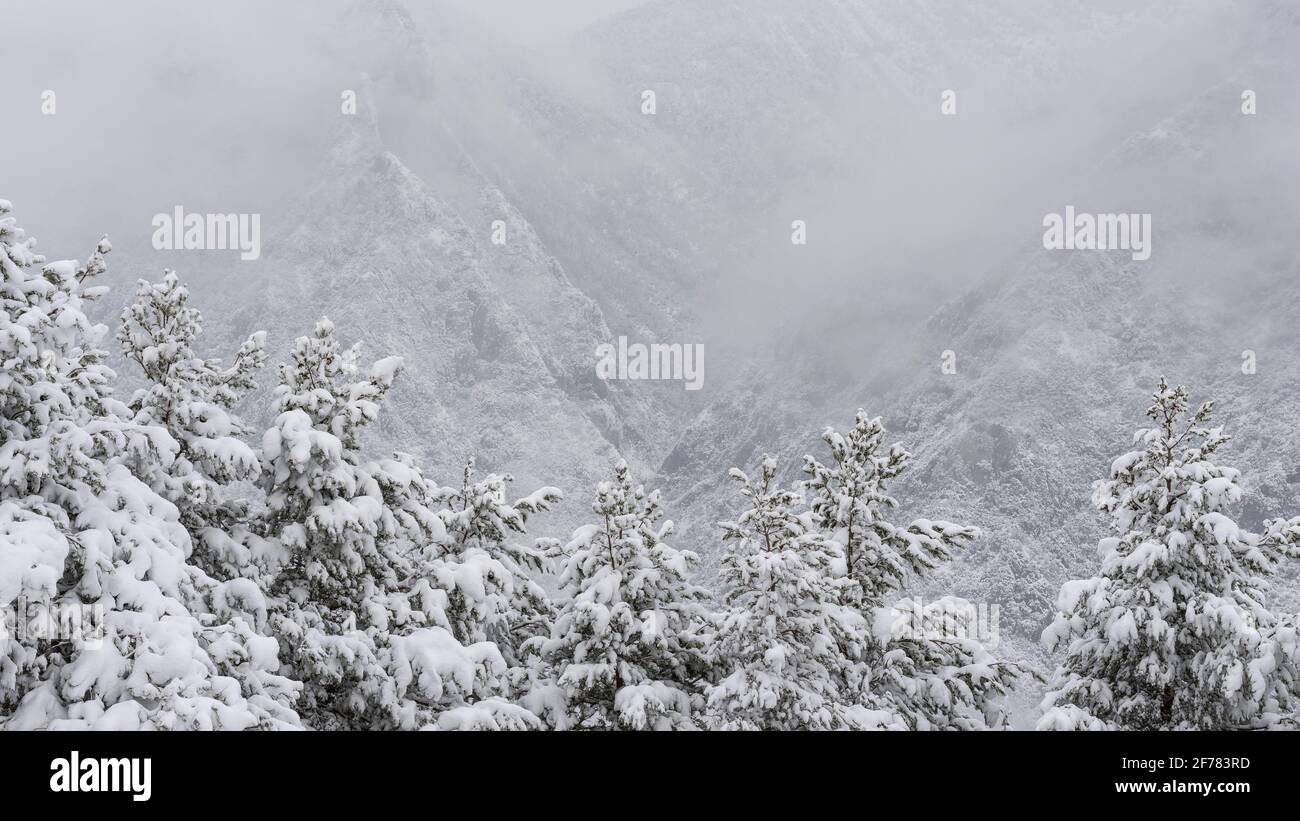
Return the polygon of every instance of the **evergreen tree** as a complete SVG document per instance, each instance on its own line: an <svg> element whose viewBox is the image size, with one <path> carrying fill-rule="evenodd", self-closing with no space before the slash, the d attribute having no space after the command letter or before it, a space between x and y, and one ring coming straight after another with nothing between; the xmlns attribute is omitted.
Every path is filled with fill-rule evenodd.
<svg viewBox="0 0 1300 821"><path fill-rule="evenodd" d="M525 525L530 515L548 510L562 498L559 489L546 486L517 501L507 502L506 490L513 476L491 474L475 482L472 459L465 465L461 488L443 487L436 490L435 499L446 506L440 513L447 534L446 548L438 579L440 586L449 591L448 617L458 638L463 642L494 641L512 668L522 664L522 645L531 638L549 636L554 614L553 605L535 576L550 572L553 562L547 552L554 540L540 540L534 544L521 544L516 538L526 533Z"/></svg>
<svg viewBox="0 0 1300 821"><path fill-rule="evenodd" d="M550 639L533 642L553 670L552 686L537 689L526 703L551 717L558 729L681 729L693 727L692 715L699 708L701 683L708 670L706 591L689 582L688 575L697 555L672 548L664 540L672 531L672 522L657 524L662 517L659 494L633 484L627 463L619 461L612 480L599 483L593 508L599 521L578 528L564 550L567 556L561 575L561 605Z"/></svg>
<svg viewBox="0 0 1300 821"><path fill-rule="evenodd" d="M869 703L886 705L911 730L979 730L1004 728L1008 720L1003 700L1018 678L1029 673L1020 665L995 659L983 643L989 637L980 635L974 606L962 599L946 598L926 604L908 601L901 607L882 607L873 611L876 636L865 657L867 667L864 684Z"/></svg>
<svg viewBox="0 0 1300 821"><path fill-rule="evenodd" d="M1146 414L1154 426L1138 430L1133 440L1138 448L1115 459L1108 478L1094 484L1093 503L1109 518L1111 535L1099 541L1100 576L1065 583L1060 592L1056 619L1042 634L1046 647L1066 646L1066 657L1053 678L1039 725L1043 729L1218 729L1293 726L1296 722L1299 658L1293 619L1279 620L1266 607L1267 580L1283 557L1296 557L1300 534L1300 519L1269 521L1261 535L1242 530L1224 511L1240 499L1239 471L1217 465L1211 460L1230 437L1209 423L1214 403L1206 402L1188 417L1188 392L1182 387L1170 387L1162 377Z"/></svg>
<svg viewBox="0 0 1300 821"><path fill-rule="evenodd" d="M0 200L0 515L0 609L21 609L22 628L11 624L0 639L0 728L235 729L297 726L293 683L277 675L276 643L257 634L266 608L259 591L242 580L218 583L187 562L191 542L174 506L137 477L131 467L169 469L180 449L165 428L133 422L130 410L111 396L111 372L99 344L108 329L88 322L84 305L107 290L89 283L105 270L109 241L102 239L84 267L68 261L46 264ZM54 630L48 623L35 630L25 620L36 610L81 629Z"/></svg>
<svg viewBox="0 0 1300 821"><path fill-rule="evenodd" d="M802 482L817 526L841 545L847 562L847 575L859 583L866 603L877 606L902 588L909 576L920 577L953 558L953 551L963 547L979 535L975 528L921 519L904 528L893 525L883 515L898 504L886 491L886 483L904 473L912 457L900 443L893 444L885 455L878 455L886 432L879 417L869 418L861 408L857 413L853 428L844 435L828 427L822 437L831 452L833 463L828 467L810 455L805 457L803 470L810 478Z"/></svg>
<svg viewBox="0 0 1300 821"><path fill-rule="evenodd" d="M994 661L976 638L962 631L919 629L913 618L900 616L889 603L909 580L919 580L953 558L954 553L978 537L978 529L941 520L916 519L904 528L888 521L885 514L898 504L887 491L887 483L905 473L912 457L899 442L880 454L886 432L879 418L871 418L860 408L852 429L844 435L828 427L822 437L832 453L830 466L806 455L803 472L810 477L800 485L808 494L813 520L823 536L841 546L850 579L856 583L844 601L859 608L870 631L860 639L862 665L856 677L862 703L873 710L885 703L912 729L979 729L1004 724L1000 703L1008 688L1023 671L1018 665Z"/></svg>
<svg viewBox="0 0 1300 821"><path fill-rule="evenodd" d="M718 628L716 643L720 680L708 688L707 722L716 729L763 730L877 728L894 723L890 714L860 706L855 680L857 642L867 629L860 613L843 603L850 585L840 544L817 533L808 518L793 511L803 501L799 493L775 486L776 461L765 454L757 483L737 468L731 471L750 507L735 521L720 524L730 545L720 564L727 609Z"/></svg>
<svg viewBox="0 0 1300 821"><path fill-rule="evenodd" d="M493 642L458 642L447 616L450 596L438 585L439 561L449 538L435 505L436 495L408 455L374 463L360 458L360 433L374 419L401 366L397 357L377 361L366 376L358 378L357 347L342 349L328 320L321 320L312 336L298 339L289 362L281 366L276 398L279 415L263 441L261 484L267 495L266 531L282 549L274 585L273 622L292 676L304 682L302 713L317 728L521 728L538 726L537 718L503 699L507 664Z"/></svg>
<svg viewBox="0 0 1300 821"><path fill-rule="evenodd" d="M194 543L194 561L221 579L249 575L255 570L248 545L246 504L222 495L223 485L256 478L261 467L255 451L242 439L251 431L231 410L254 385L254 373L265 364L264 332L258 332L243 343L228 369L219 360L198 358L193 347L202 330L202 314L188 303L188 291L170 269L159 284L140 280L134 301L123 311L118 338L125 356L140 367L150 387L136 391L129 404L135 423L163 426L179 445L179 454L169 465L144 472L154 490L177 506Z"/></svg>

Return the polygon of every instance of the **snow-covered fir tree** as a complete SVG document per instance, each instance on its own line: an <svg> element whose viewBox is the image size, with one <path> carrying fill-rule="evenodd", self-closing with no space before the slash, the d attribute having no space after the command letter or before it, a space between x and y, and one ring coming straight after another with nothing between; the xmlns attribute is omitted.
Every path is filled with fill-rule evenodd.
<svg viewBox="0 0 1300 821"><path fill-rule="evenodd" d="M659 493L634 484L626 461L617 463L612 479L598 484L593 509L598 521L578 528L562 551L566 556L561 576L560 608L550 639L532 642L554 673L551 681L536 688L525 703L561 729L693 729L693 716L701 704L701 688L709 669L707 593L688 579L696 554L675 549L664 541L673 528L670 521L662 522Z"/></svg>
<svg viewBox="0 0 1300 821"><path fill-rule="evenodd" d="M529 515L551 509L561 498L560 490L545 486L520 499L509 501L506 492L513 479L509 474L489 474L475 481L472 458L465 465L461 487L439 487L434 497L446 507L440 513L447 535L445 556L437 568L439 585L451 595L447 615L456 636L463 642L494 641L513 670L522 664L522 644L534 637L549 637L555 608L536 577L551 571L554 560L547 553L555 540L539 540L530 544L521 541Z"/></svg>
<svg viewBox="0 0 1300 821"><path fill-rule="evenodd" d="M890 523L884 514L898 504L887 492L886 483L904 473L912 457L899 442L892 445L884 455L879 454L886 432L879 417L871 418L862 410L857 411L853 428L844 434L827 427L822 437L831 452L832 464L826 466L811 455L805 457L803 471L810 477L801 483L818 527L841 545L847 562L848 576L859 583L867 604L880 604L903 587L908 578L920 577L953 558L954 553L979 535L975 528L921 519L904 528Z"/></svg>
<svg viewBox="0 0 1300 821"><path fill-rule="evenodd" d="M905 608L883 607L872 610L875 643L868 643L864 684L867 704L882 705L897 715L909 730L978 730L1006 728L1008 717L1004 699L1020 677L1031 675L1021 665L996 659L984 645L988 637L980 634L973 605L961 599L947 598L928 603L908 602Z"/></svg>
<svg viewBox="0 0 1300 821"><path fill-rule="evenodd" d="M35 613L69 621L66 627L9 624L0 642L0 728L230 729L294 727L300 723L293 709L296 685L279 675L275 641L258 634L265 621L265 603L258 588L244 579L218 583L187 562L191 542L176 508L131 471L136 468L168 470L181 448L164 427L136 422L130 409L112 397L105 351L98 347L108 329L87 320L85 304L107 290L90 284L104 270L109 241L102 239L83 267L72 261L47 263L9 213L9 202L0 201L0 520L0 608L25 621Z"/></svg>
<svg viewBox="0 0 1300 821"><path fill-rule="evenodd" d="M494 642L460 643L448 621L449 594L438 585L440 562L449 538L436 506L436 495L408 455L372 463L362 459L360 436L364 426L373 421L401 366L395 356L377 361L365 376L358 375L357 347L341 347L328 320L321 320L312 336L298 339L276 390L277 420L263 438L261 485L267 495L266 532L282 550L274 583L273 623L291 674L305 684L300 711L313 727L370 729L427 727L512 729L538 726L538 718L502 698L508 666Z"/></svg>
<svg viewBox="0 0 1300 821"><path fill-rule="evenodd" d="M129 405L137 424L164 426L179 446L179 453L167 467L155 466L146 476L154 490L177 506L194 542L193 560L209 572L222 578L250 575L257 568L250 555L246 504L221 490L226 484L257 478L260 466L256 451L243 439L252 431L231 410L254 385L254 376L265 362L264 331L252 335L242 344L228 368L218 359L200 359L193 347L202 330L202 314L189 304L189 293L170 269L159 283L139 282L134 301L123 310L118 338L125 356L140 367L149 385L134 394Z"/></svg>
<svg viewBox="0 0 1300 821"><path fill-rule="evenodd" d="M721 576L727 608L718 627L715 646L720 680L708 687L706 723L716 729L765 730L880 728L895 722L887 712L862 707L855 682L858 676L857 642L868 630L861 614L844 603L850 585L840 544L817 533L808 516L794 510L804 502L800 494L776 485L777 461L765 454L757 482L738 469L730 471L749 507L736 520L721 523L728 548L721 561Z"/></svg>
<svg viewBox="0 0 1300 821"><path fill-rule="evenodd" d="M1067 582L1060 591L1056 620L1042 633L1047 648L1065 646L1065 659L1052 678L1040 729L1220 729L1295 726L1300 655L1293 618L1277 619L1266 606L1267 580L1283 557L1296 557L1300 519L1268 521L1260 535L1241 529L1225 511L1240 498L1239 471L1214 464L1214 456L1228 440L1221 427L1211 427L1212 401L1190 413L1186 388L1171 387L1162 377L1146 414L1154 424L1135 433L1135 449L1113 460L1108 478L1094 484L1093 503L1108 517L1111 534L1099 541L1100 573L1094 578Z"/></svg>
<svg viewBox="0 0 1300 821"><path fill-rule="evenodd" d="M976 637L965 630L933 630L922 623L923 607L906 614L894 609L890 601L909 582L923 578L979 537L978 529L941 520L917 519L904 527L890 523L885 514L898 505L887 489L887 483L907 471L912 455L898 442L882 453L886 431L879 417L871 418L861 408L856 414L853 428L842 434L829 427L822 436L832 455L831 465L823 464L811 455L805 457L803 471L809 478L799 484L808 495L813 520L822 535L840 546L853 583L844 602L859 608L869 629L857 643L862 663L857 678L861 702L871 710L887 704L910 729L980 729L1005 723L1001 705L1005 693L1023 671L1019 666L994 660Z"/></svg>

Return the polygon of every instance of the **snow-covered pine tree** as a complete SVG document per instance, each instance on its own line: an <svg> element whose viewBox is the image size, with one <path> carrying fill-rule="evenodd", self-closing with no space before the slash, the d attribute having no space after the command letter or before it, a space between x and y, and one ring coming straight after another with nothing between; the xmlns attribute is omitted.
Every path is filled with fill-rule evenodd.
<svg viewBox="0 0 1300 821"><path fill-rule="evenodd" d="M715 646L719 680L707 688L706 725L716 729L763 730L878 728L897 724L889 713L861 706L857 688L853 686L859 661L849 652L868 628L859 612L843 603L850 582L840 544L817 533L807 516L794 512L803 500L799 493L776 486L776 460L765 454L757 482L738 469L729 472L750 505L735 522L721 522L728 548L720 563L727 608L718 627Z"/></svg>
<svg viewBox="0 0 1300 821"><path fill-rule="evenodd" d="M242 501L223 495L221 488L234 482L255 479L261 466L254 450L242 439L251 431L231 410L254 385L255 372L265 364L264 331L253 335L242 344L229 367L223 367L221 360L199 358L193 347L202 330L202 315L188 303L189 293L172 270L166 270L161 283L139 281L134 301L123 310L118 338L125 356L141 368L149 386L137 391L129 403L135 423L164 426L179 445L179 455L167 466L141 471L154 490L177 506L194 543L193 561L218 578L249 576L256 569L247 544L251 539L244 524L248 508Z"/></svg>
<svg viewBox="0 0 1300 821"><path fill-rule="evenodd" d="M83 306L107 290L89 283L104 270L109 241L102 239L84 267L70 261L47 264L9 214L11 204L0 200L0 515L0 608L24 620L35 612L69 620L64 628L9 625L0 642L0 727L11 729L235 729L297 726L293 683L277 675L276 642L256 634L266 611L259 591L244 579L218 583L185 560L191 544L174 505L156 494L127 467L155 461L166 468L179 448L164 428L134 423L128 408L111 396L112 372L99 345L108 329L88 322Z"/></svg>
<svg viewBox="0 0 1300 821"><path fill-rule="evenodd" d="M291 675L305 683L300 711L313 727L371 729L432 727L513 729L539 726L538 718L502 698L508 666L493 642L458 642L447 616L449 593L437 585L439 560L449 538L435 505L435 493L408 455L373 463L362 460L360 433L374 419L402 364L396 356L377 361L366 376L358 376L357 347L341 347L328 320L321 320L312 336L298 338L289 361L281 366L276 396L277 420L263 438L261 486L267 494L265 532L283 549L275 579L272 621Z"/></svg>
<svg viewBox="0 0 1300 821"><path fill-rule="evenodd" d="M506 489L514 478L509 474L489 474L476 482L473 475L474 463L471 459L465 464L461 487L440 487L434 496L447 507L440 512L447 535L446 553L438 569L438 585L449 592L450 602L446 612L454 633L462 642L493 641L513 669L523 664L521 646L532 637L549 637L555 609L536 576L550 572L554 563L548 552L555 540L538 540L531 544L519 542L530 514L549 510L563 496L556 487L543 487L514 502L507 501Z"/></svg>
<svg viewBox="0 0 1300 821"><path fill-rule="evenodd" d="M1261 728L1295 725L1300 664L1293 619L1278 620L1265 606L1266 581L1283 557L1295 557L1300 536L1300 519L1268 521L1261 535L1242 530L1224 511L1241 497L1238 470L1217 465L1211 460L1228 439L1220 427L1209 426L1214 403L1206 402L1188 417L1188 392L1161 379L1146 414L1154 426L1138 430L1133 440L1138 448L1113 460L1109 477L1094 484L1093 503L1109 517L1111 535L1099 541L1100 575L1063 584L1058 600L1058 615L1041 637L1048 648L1066 645L1066 657L1051 681L1039 729L1206 729Z"/></svg>
<svg viewBox="0 0 1300 821"><path fill-rule="evenodd" d="M898 504L886 491L886 483L904 473L912 457L900 443L893 444L885 455L878 455L886 433L879 417L871 418L861 408L856 415L853 428L843 435L828 426L822 437L831 452L833 464L824 465L811 455L805 456L803 471L810 477L799 484L806 493L817 527L841 545L848 565L848 576L861 584L865 604L878 605L902 588L909 576L920 577L953 558L953 551L964 547L979 535L977 529L941 521L918 519L905 528L890 524L883 515Z"/></svg>
<svg viewBox="0 0 1300 821"><path fill-rule="evenodd" d="M1000 705L1008 687L1024 672L1019 666L993 660L974 636L915 628L899 630L900 617L888 603L909 581L923 578L979 536L978 529L941 520L917 519L903 528L888 521L884 515L898 503L887 491L887 483L906 471L912 455L898 442L885 453L880 454L886 432L881 421L858 409L852 430L842 434L828 427L821 437L831 451L832 463L826 466L810 455L805 457L803 471L809 478L799 484L808 495L813 520L823 536L841 545L850 578L858 584L844 601L858 606L871 630L860 642L864 667L860 672L861 702L872 709L886 703L913 729L979 729L1002 725L1004 718Z"/></svg>
<svg viewBox="0 0 1300 821"><path fill-rule="evenodd" d="M969 602L959 599L946 598L923 605L912 601L906 613L887 607L876 608L873 613L877 644L867 646L864 686L867 704L883 705L900 717L907 728L917 730L980 730L1005 728L1008 718L1003 700L1018 678L1029 673L1020 665L996 659L985 647Z"/></svg>
<svg viewBox="0 0 1300 821"><path fill-rule="evenodd" d="M672 532L672 522L658 523L662 516L659 493L634 484L627 463L620 460L611 479L598 484L593 509L599 521L578 528L562 551L567 555L561 575L561 605L550 639L531 642L554 671L549 686L539 686L524 703L546 716L560 729L690 729L701 700L701 686L708 671L706 591L690 582L689 571L697 556L674 549L663 540Z"/></svg>

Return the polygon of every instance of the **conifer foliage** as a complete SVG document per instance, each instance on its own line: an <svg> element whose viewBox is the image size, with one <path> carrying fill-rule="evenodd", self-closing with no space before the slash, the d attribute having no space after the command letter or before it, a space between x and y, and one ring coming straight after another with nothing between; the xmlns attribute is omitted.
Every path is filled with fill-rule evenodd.
<svg viewBox="0 0 1300 821"><path fill-rule="evenodd" d="M892 602L909 581L918 582L980 536L977 528L920 517L904 527L889 522L885 514L898 503L887 491L887 483L905 473L912 455L898 442L881 454L886 432L880 420L858 410L852 429L842 434L828 427L822 437L831 452L832 464L824 465L811 455L805 457L803 471L809 478L799 484L808 494L812 518L823 538L837 544L845 557L846 573L852 583L846 600L855 604L868 628L846 652L859 659L854 686L863 707L893 712L896 722L912 729L983 729L1002 726L1006 718L1001 705L1006 692L1025 671L1019 666L994 660L977 637L964 630L934 629L923 616L926 609L909 601L901 613Z"/></svg>
<svg viewBox="0 0 1300 821"><path fill-rule="evenodd" d="M450 592L449 616L458 639L468 642L489 640L495 642L513 668L523 663L522 646L531 638L548 636L555 609L538 578L553 571L553 560L547 549L555 540L543 540L531 544L519 541L530 515L550 510L563 496L557 488L543 487L522 498L509 503L506 490L514 478L509 474L490 474L476 481L473 476L473 459L465 464L461 488L443 487L434 492L435 501L444 506L440 513L446 536L443 562L439 566L439 583Z"/></svg>
<svg viewBox="0 0 1300 821"><path fill-rule="evenodd" d="M832 464L826 466L810 455L805 457L803 470L809 477L803 483L817 527L840 543L846 558L848 576L858 582L867 603L878 604L903 587L908 577L920 577L953 558L953 551L962 548L979 535L976 529L941 521L917 520L905 529L889 523L884 514L898 504L886 491L886 483L904 473L912 456L897 442L883 455L879 454L886 432L879 417L872 418L859 409L851 430L842 434L828 427L822 437L831 452Z"/></svg>
<svg viewBox="0 0 1300 821"><path fill-rule="evenodd" d="M598 485L593 506L596 521L577 529L563 551L566 557L560 579L561 606L551 637L540 644L540 652L553 670L549 701L560 706L547 709L559 729L689 729L700 703L700 689L708 667L706 643L708 623L706 591L690 582L689 575L696 554L672 548L665 540L672 531L672 522L662 520L659 493L634 484L626 461L616 465L613 478Z"/></svg>
<svg viewBox="0 0 1300 821"><path fill-rule="evenodd" d="M141 468L154 490L177 506L194 543L195 562L224 579L251 573L248 551L237 537L245 533L246 506L222 489L235 482L257 478L261 466L255 451L245 440L251 430L232 411L237 402L255 386L255 375L265 362L265 332L255 333L242 344L229 367L223 367L220 360L199 358L193 347L202 332L202 314L189 304L189 293L170 269L159 284L139 281L134 301L123 311L118 337L126 357L140 367L149 386L136 392L129 404L135 423L163 426L179 446L177 457L167 467Z"/></svg>
<svg viewBox="0 0 1300 821"><path fill-rule="evenodd" d="M1136 448L1113 460L1108 478L1094 484L1093 503L1109 520L1110 535L1098 542L1102 558L1099 576L1065 583L1060 592L1056 619L1042 634L1047 648L1065 647L1065 658L1053 677L1040 729L1210 729L1261 728L1295 725L1299 654L1293 618L1278 619L1266 606L1267 581L1283 557L1298 555L1300 519L1268 521L1259 535L1240 528L1226 511L1241 498L1240 473L1213 460L1229 437L1210 423L1214 403L1206 402L1190 413L1186 388L1170 386L1162 377L1146 414L1153 424L1134 434Z"/></svg>
<svg viewBox="0 0 1300 821"><path fill-rule="evenodd" d="M133 468L142 467L150 474L169 471L182 450L166 428L142 422L110 392L114 376L99 345L107 330L88 321L84 306L105 292L91 281L106 269L107 240L100 241L84 266L71 261L46 263L0 201L0 455L0 607L26 619L34 608L82 617L77 629L8 630L0 640L0 726L10 729L71 728L120 729L237 729L299 726L292 707L297 685L278 675L275 641L257 633L264 608L259 590L215 581L187 561L191 543L175 506L139 479Z"/></svg>
<svg viewBox="0 0 1300 821"><path fill-rule="evenodd" d="M794 508L802 503L801 495L776 485L776 460L764 455L757 482L737 468L730 472L748 506L735 521L723 522L724 539L731 545L723 557L721 576L727 607L716 636L721 679L707 691L711 726L721 729L837 729L878 726L889 719L883 713L859 710L853 688L856 645L867 628L861 613L843 603L853 582L847 578L840 543L824 537L811 526L808 515L798 516Z"/></svg>
<svg viewBox="0 0 1300 821"><path fill-rule="evenodd" d="M261 486L266 494L266 532L283 550L270 592L274 594L272 625L289 672L305 685L300 709L314 726L327 728L412 729L430 726L516 729L537 726L537 717L505 700L508 666L495 643L485 640L461 644L446 614L451 603L440 558L448 539L445 524L433 505L437 499L408 455L371 463L361 456L361 429L373 421L402 364L394 357L379 360L360 377L357 347L343 348L328 320L320 321L312 336L298 339L276 387L277 419L263 437Z"/></svg>

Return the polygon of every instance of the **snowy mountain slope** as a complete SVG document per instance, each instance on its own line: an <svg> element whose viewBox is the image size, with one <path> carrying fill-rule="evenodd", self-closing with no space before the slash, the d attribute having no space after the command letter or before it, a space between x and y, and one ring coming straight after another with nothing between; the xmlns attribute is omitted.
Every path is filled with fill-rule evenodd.
<svg viewBox="0 0 1300 821"><path fill-rule="evenodd" d="M373 120L360 116L348 124L317 184L303 195L284 232L266 239L265 263L232 282L226 304L205 307L209 315L227 316L228 340L256 328L266 328L273 361L283 355L293 337L309 331L317 316L329 316L345 339L362 341L365 359L396 353L405 359L405 372L378 422L375 447L411 450L441 481L454 481L465 458L475 456L482 471L514 471L521 489L543 484L563 486L579 500L617 458L616 443L625 445L618 385L610 390L595 379L591 363L596 345L610 337L599 308L572 286L558 262L541 248L527 223L514 212L507 226L512 241L501 250L493 247L480 213L463 219L383 146ZM495 213L509 209L495 189L483 189L483 207Z"/></svg>
<svg viewBox="0 0 1300 821"><path fill-rule="evenodd" d="M513 46L448 2L415 7L433 56L431 98L413 106L384 106L382 114L391 146L413 170L466 210L478 199L478 187L464 188L467 177L490 181L532 225L550 252L562 261L572 282L599 304L612 327L633 337L680 340L698 318L680 291L706 274L714 258L700 251L711 233L700 217L707 182L675 140L641 115L639 94L628 97L611 91L606 77L569 55L554 56Z"/></svg>
<svg viewBox="0 0 1300 821"><path fill-rule="evenodd" d="M1178 2L1106 8L1105 4L984 2L966 4L849 0L812 4L789 0L741 1L657 0L593 25L576 39L575 51L592 62L617 94L638 97L643 89L656 89L662 96L654 125L696 153L718 191L706 192L733 207L777 200L794 184L817 185L849 167L866 146L901 147L899 137L916 138L916 122L937 110L941 90L957 85L960 98L972 100L956 123L1010 115L1029 126L1050 104L1042 92L1079 93L1069 82L1094 72L1090 85L1110 80L1105 63L1096 56L1100 42L1124 43L1142 37L1145 27L1180 8ZM1078 102L1095 104L1091 95Z"/></svg>
<svg viewBox="0 0 1300 821"><path fill-rule="evenodd" d="M653 295L658 286L624 239L593 234L589 221L540 196L522 204L503 189L512 185L502 144L474 139L491 131L493 122L456 107L477 95L498 97L511 76L481 78L459 98L446 90L483 64L484 52L436 53L400 4L370 0L349 5L341 19L323 19L322 47L339 58L358 93L358 115L337 120L336 135L310 186L264 208L263 257L255 263L235 264L227 254L157 252L122 242L124 263L110 272L116 289L99 318L112 324L136 277L158 278L164 265L176 267L208 320L200 348L211 355L229 354L249 332L266 328L272 361L246 414L260 425L268 423L275 364L320 315L329 315L343 339L363 342L363 360L398 353L407 364L374 435L374 448L413 451L439 481L458 482L462 460L473 454L481 471L512 471L520 487L560 485L571 499L552 520L558 534L587 514L589 493L621 455L642 475L651 474L694 397L678 384L603 382L595 377L596 347L621 335L645 341L682 338L662 313L627 307L670 303ZM530 216L539 213L562 238L560 250L582 270L600 269L604 284L584 294ZM489 40L472 22L452 15L433 41L450 36L464 47ZM415 152L430 183L390 150L386 136L390 121L398 142ZM581 191L590 184L559 186L543 176L528 191ZM635 219L608 214L605 220L636 240ZM625 319L614 327L607 323L601 301ZM504 223L505 243L493 244L492 234L496 220ZM128 384L134 384L134 367L116 362ZM632 259L608 276L605 262ZM555 128L566 128L567 116L557 116Z"/></svg>

